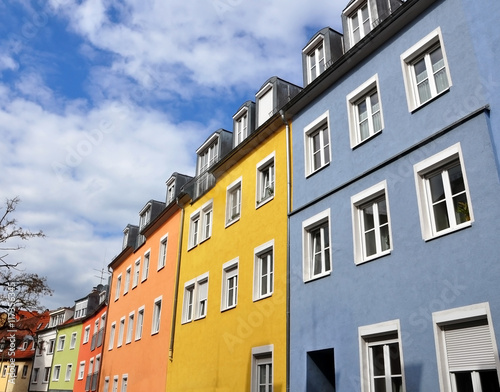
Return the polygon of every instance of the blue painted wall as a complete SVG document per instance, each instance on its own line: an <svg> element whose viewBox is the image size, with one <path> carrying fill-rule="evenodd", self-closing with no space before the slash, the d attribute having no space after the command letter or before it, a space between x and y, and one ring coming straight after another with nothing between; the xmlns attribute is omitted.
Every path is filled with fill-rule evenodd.
<svg viewBox="0 0 500 392"><path fill-rule="evenodd" d="M500 342L500 247L499 234L500 210L500 189L498 165L498 147L500 143L500 125L497 112L500 108L497 65L500 37L497 21L500 14L500 1L488 0L480 7L473 0L446 0L437 2L334 86L293 120L293 211L290 217L290 391L306 391L306 357L308 351L334 347L337 392L360 391L360 366L358 327L396 319L400 320L407 391L439 391L439 382L432 319L433 312L489 301L497 342ZM461 145L474 216L471 227L426 242L422 240L413 165L457 143ZM409 114L402 73L400 55L437 27L441 28L453 86L449 91L413 113ZM351 206L350 197L386 179L390 212L393 249L390 255L356 266L354 262ZM383 133L353 150L350 146L346 96L377 72L384 119ZM332 274L304 284L302 272L302 221L330 208ZM328 109L330 113L332 159L328 167L305 179L304 172L304 128ZM425 139L486 104L492 110L482 112L426 143L420 144ZM375 171L352 182L354 178L411 147L416 148ZM326 196L315 203L309 203L320 196Z"/></svg>

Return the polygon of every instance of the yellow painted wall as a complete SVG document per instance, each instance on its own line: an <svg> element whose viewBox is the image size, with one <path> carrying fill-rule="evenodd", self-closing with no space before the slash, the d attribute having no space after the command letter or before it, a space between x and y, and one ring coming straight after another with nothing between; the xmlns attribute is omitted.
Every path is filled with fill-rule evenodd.
<svg viewBox="0 0 500 392"><path fill-rule="evenodd" d="M274 392L286 391L286 296L287 192L285 127L250 149L249 153L222 176L213 189L185 209L184 234L182 248L182 262L180 271L179 294L173 361L168 365L167 392L184 391L249 391L251 380L252 347L274 345L273 371L274 375ZM274 290L272 296L253 302L254 248L274 239ZM208 297L208 310L205 318L181 324L184 296L184 283L209 272ZM189 227L191 213L213 198L213 224L211 237L188 251ZM275 153L275 190L273 199L256 209L256 165L273 152ZM223 264L239 256L238 298L237 307L221 312L221 300ZM242 203L240 220L229 226L225 226L226 194L227 186L242 176Z"/></svg>

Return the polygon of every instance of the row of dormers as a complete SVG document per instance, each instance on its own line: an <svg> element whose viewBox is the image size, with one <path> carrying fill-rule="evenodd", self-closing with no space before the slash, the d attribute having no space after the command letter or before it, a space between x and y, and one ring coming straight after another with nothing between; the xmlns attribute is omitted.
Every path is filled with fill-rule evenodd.
<svg viewBox="0 0 500 392"><path fill-rule="evenodd" d="M145 239L142 232L166 207L173 203L178 195L183 192L189 193L193 199L199 198L215 184L215 178L209 169L260 127L301 91L301 87L274 76L267 80L255 95L256 102L249 100L243 103L233 116L233 132L221 128L210 135L196 151L197 161L195 178L175 173L166 182L167 187L166 202L150 200L139 213L140 219L138 226L129 224L124 230L122 250L129 247L136 249L144 243ZM351 0L342 13L342 23L344 35L328 27L323 28L312 37L302 51L303 83L307 86L365 37L407 0Z"/></svg>

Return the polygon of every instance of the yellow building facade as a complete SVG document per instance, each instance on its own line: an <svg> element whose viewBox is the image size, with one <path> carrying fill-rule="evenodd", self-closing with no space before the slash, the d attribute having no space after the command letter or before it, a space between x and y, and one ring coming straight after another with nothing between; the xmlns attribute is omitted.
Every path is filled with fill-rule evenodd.
<svg viewBox="0 0 500 392"><path fill-rule="evenodd" d="M197 198L184 197L184 218L176 313L175 331L167 379L167 391L228 391L272 390L278 392L286 390L286 289L287 261L287 198L288 193L287 166L287 129L278 118L270 127L260 128L232 150L209 170L215 177L215 186Z"/></svg>

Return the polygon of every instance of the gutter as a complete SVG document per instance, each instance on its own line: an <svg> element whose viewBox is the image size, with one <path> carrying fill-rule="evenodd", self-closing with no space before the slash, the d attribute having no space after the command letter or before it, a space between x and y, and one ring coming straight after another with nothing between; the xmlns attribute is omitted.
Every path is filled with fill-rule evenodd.
<svg viewBox="0 0 500 392"><path fill-rule="evenodd" d="M281 119L286 128L285 137L286 135L286 150L287 184L287 234L286 257L286 332L286 391L289 391L290 379L290 227L291 197L291 158L290 129L289 123L286 119L284 110L280 110Z"/></svg>
<svg viewBox="0 0 500 392"><path fill-rule="evenodd" d="M173 362L173 356L175 335L175 331L177 310L178 299L179 291L180 269L181 265L181 257L183 237L184 217L185 213L184 209L184 205L181 205L178 197L176 200L177 205L181 208L181 214L179 234L178 251L177 263L175 283L173 303L173 310L171 328L171 333L169 349L168 356L170 361Z"/></svg>

